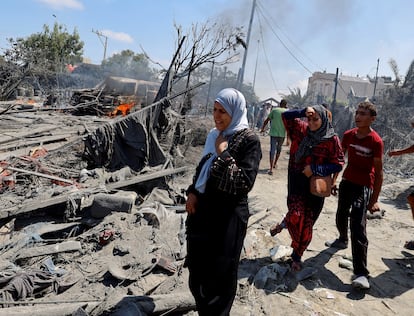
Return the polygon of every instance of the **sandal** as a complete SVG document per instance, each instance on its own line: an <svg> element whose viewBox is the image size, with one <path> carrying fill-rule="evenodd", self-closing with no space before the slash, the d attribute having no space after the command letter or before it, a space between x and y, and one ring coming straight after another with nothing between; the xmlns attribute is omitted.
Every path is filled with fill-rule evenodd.
<svg viewBox="0 0 414 316"><path fill-rule="evenodd" d="M409 240L411 241L407 241L404 245L404 249L405 248L409 250L414 250L414 240Z"/></svg>

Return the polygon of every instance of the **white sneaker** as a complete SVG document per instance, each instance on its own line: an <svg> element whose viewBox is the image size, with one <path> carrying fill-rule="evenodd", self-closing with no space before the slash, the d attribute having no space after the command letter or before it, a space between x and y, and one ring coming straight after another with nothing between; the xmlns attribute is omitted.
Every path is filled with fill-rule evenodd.
<svg viewBox="0 0 414 316"><path fill-rule="evenodd" d="M361 289L369 289L370 287L369 281L368 280L366 276L358 276L352 281L352 285L354 288Z"/></svg>

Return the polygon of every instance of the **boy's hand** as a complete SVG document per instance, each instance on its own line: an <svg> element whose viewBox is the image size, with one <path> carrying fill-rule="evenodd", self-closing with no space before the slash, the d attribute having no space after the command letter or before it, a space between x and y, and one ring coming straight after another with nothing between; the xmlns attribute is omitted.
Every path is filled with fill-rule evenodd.
<svg viewBox="0 0 414 316"><path fill-rule="evenodd" d="M368 209L371 214L376 212L380 211L380 206L378 202L372 203L370 202L368 205Z"/></svg>

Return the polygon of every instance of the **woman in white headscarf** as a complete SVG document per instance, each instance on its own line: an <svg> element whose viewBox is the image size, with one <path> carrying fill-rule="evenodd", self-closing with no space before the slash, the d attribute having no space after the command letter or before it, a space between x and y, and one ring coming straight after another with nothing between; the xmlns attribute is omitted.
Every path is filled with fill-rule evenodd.
<svg viewBox="0 0 414 316"><path fill-rule="evenodd" d="M187 190L186 210L188 214L187 219L187 250L186 265L189 270L189 287L195 299L199 315L229 315L237 289L237 273L240 256L247 228L247 222L249 217L248 200L248 192L253 188L262 155L260 141L256 134L250 129L248 124L245 98L237 89L227 88L219 92L215 100L213 114L215 126L208 135L201 160L196 170L193 182Z"/></svg>

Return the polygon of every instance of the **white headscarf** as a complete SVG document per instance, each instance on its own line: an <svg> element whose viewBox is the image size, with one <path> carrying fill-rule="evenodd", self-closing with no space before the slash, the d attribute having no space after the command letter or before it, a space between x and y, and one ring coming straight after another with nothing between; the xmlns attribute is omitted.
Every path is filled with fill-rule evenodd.
<svg viewBox="0 0 414 316"><path fill-rule="evenodd" d="M222 133L228 140L237 131L248 128L249 126L247 116L246 102L242 93L234 88L225 88L218 93L215 100L220 103L232 119L229 125ZM211 157L205 162L201 170L195 185L195 187L200 193L204 192L206 183L209 176L212 162L217 156L215 145L216 139L221 132L214 127L208 134L202 156L203 157L211 153Z"/></svg>

